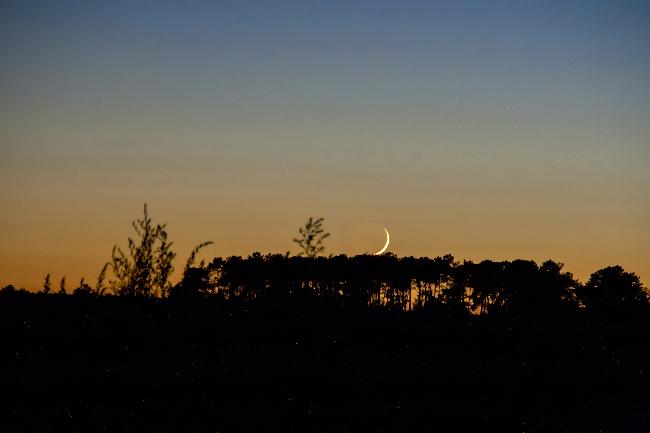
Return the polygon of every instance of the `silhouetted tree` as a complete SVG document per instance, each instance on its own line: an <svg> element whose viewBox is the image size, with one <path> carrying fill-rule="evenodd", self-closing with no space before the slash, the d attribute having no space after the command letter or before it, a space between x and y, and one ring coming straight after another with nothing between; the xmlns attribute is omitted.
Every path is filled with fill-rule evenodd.
<svg viewBox="0 0 650 433"><path fill-rule="evenodd" d="M196 256L201 249L214 243L210 241L206 241L196 246L192 251L186 263L181 281L170 289L169 298L189 298L203 296L210 293L214 285L210 282L211 271L202 259L198 267L193 266Z"/></svg>
<svg viewBox="0 0 650 433"><path fill-rule="evenodd" d="M310 216L305 226L299 229L299 233L301 237L293 239L293 242L297 243L302 250L299 254L299 256L304 256L308 258L312 258L323 252L325 248L324 249L323 240L330 236L330 233L325 233L322 227L323 218L322 217L315 220Z"/></svg>
<svg viewBox="0 0 650 433"><path fill-rule="evenodd" d="M545 308L552 308L563 303L572 307L577 307L576 291L579 286L578 282L574 277L572 273L563 271L564 264L552 261L547 259L540 267L540 280L543 287L543 299L538 299L538 306Z"/></svg>
<svg viewBox="0 0 650 433"><path fill-rule="evenodd" d="M147 205L145 203L143 218L131 223L139 238L135 240L129 237L128 242L129 252L128 256L117 246L113 247L111 265L115 279L108 282L114 293L127 296L166 297L172 286L169 279L174 269L172 263L177 254L171 248L174 242L168 242L167 237L166 224L160 224L154 225L148 213ZM200 249L212 242L204 242L194 249L187 263L191 265ZM98 282L97 291L102 293L103 271Z"/></svg>
<svg viewBox="0 0 650 433"><path fill-rule="evenodd" d="M60 281L58 293L63 295L67 294L66 293L65 285L66 279L65 275Z"/></svg>
<svg viewBox="0 0 650 433"><path fill-rule="evenodd" d="M501 301L502 289L503 263L495 262L489 260L485 260L477 264L471 263L467 263L465 267L467 274L467 284L470 293L469 299L472 309L479 313L486 314L493 305L498 305Z"/></svg>
<svg viewBox="0 0 650 433"><path fill-rule="evenodd" d="M42 289L42 293L47 294L50 292L51 288L50 274L48 273L45 278L44 281Z"/></svg>
<svg viewBox="0 0 650 433"><path fill-rule="evenodd" d="M112 290L118 295L137 296L165 296L171 285L168 280L173 270L172 261L177 254L170 249L173 243L167 241L166 223L154 225L148 213L147 205L145 203L143 218L134 221L132 225L139 239L128 238L129 253L128 257L117 245L113 247L111 264L115 279L110 282Z"/></svg>
<svg viewBox="0 0 650 433"><path fill-rule="evenodd" d="M461 264L459 264L453 268L451 280L449 285L443 293L441 299L448 305L455 309L464 309L470 304L471 284L469 280L470 276L470 270L474 265L474 263L470 261L465 261Z"/></svg>
<svg viewBox="0 0 650 433"><path fill-rule="evenodd" d="M79 296L89 295L93 294L93 291L91 286L85 282L85 278L82 277L80 281L79 285L75 290L74 288L73 294Z"/></svg>
<svg viewBox="0 0 650 433"><path fill-rule="evenodd" d="M169 294L169 298L196 298L210 294L213 287L213 285L210 280L210 271L206 267L203 266L199 267L191 267L186 269L180 282L172 287Z"/></svg>
<svg viewBox="0 0 650 433"><path fill-rule="evenodd" d="M648 294L637 275L633 273L625 272L621 266L611 266L598 270L591 275L589 280L579 292L580 299L587 308L601 310L607 310L614 311L635 305L647 305L648 301Z"/></svg>
<svg viewBox="0 0 650 433"><path fill-rule="evenodd" d="M213 242L211 241L208 241L201 243L194 248L191 253L186 263L184 270L184 275L185 275L195 262L196 256L199 252L202 249L208 246L213 244ZM202 260L198 268L204 268L205 264Z"/></svg>
<svg viewBox="0 0 650 433"><path fill-rule="evenodd" d="M215 418L232 411L238 423L254 409L264 413L268 409L293 416L315 401L317 411L336 406L337 413L355 414L369 403L380 411L398 416L401 424L428 412L464 416L468 413L515 415L526 421L547 418L555 413L570 415L568 420L553 418L527 430L545 431L562 424L568 427L559 431L599 431L576 424L573 414L590 418L596 413L621 413L623 428L607 420L604 431L647 431L649 336L648 297L637 276L616 266L598 270L583 287L557 262L547 261L539 265L532 260L456 262L453 257L398 257L392 254L324 257L307 257L254 253L246 257L215 258L208 264L194 264L204 243L195 247L185 265L182 280L170 289L169 300L140 298L102 299L104 266L94 289L82 279L71 297L16 292L12 285L0 291L0 327L5 333L0 348L11 356L0 357L3 381L38 388L44 377L65 387L81 377L90 383L149 384L164 381L202 387L199 398L178 406L176 389L163 405L181 419L199 408ZM132 413L134 398L128 398L98 412L97 419L123 416L126 423ZM46 406L42 431L47 429L52 401L38 398L33 406L17 405L24 420L42 405ZM159 401L145 398L136 402L139 410L154 416L152 429L160 428ZM350 399L323 400L332 383L350 395ZM247 401L231 393L243 384L254 401ZM541 397L521 398L522 387L529 388ZM409 383L408 392L395 392L393 383ZM635 417L644 419L639 429L627 422ZM33 366L50 364L56 367L43 373ZM315 383L315 387L291 387L292 382ZM262 386L263 398L247 390ZM586 308L577 308L576 294ZM395 403L408 402L395 412ZM552 384L552 398L548 398L548 383Z"/></svg>
<svg viewBox="0 0 650 433"><path fill-rule="evenodd" d="M95 291L98 295L102 295L105 293L106 287L105 285L104 287L104 282L107 270L110 265L110 263L105 263L100 272L98 276L97 283L95 287Z"/></svg>
<svg viewBox="0 0 650 433"><path fill-rule="evenodd" d="M8 294L12 294L16 292L16 290L14 286L10 284L4 287L0 290L0 293L8 295Z"/></svg>

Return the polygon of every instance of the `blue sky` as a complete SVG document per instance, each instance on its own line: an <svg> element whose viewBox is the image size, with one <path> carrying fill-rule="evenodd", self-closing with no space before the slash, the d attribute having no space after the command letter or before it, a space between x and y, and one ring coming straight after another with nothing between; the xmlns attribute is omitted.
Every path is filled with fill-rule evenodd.
<svg viewBox="0 0 650 433"><path fill-rule="evenodd" d="M16 283L31 284L47 272L89 275L101 266L113 243L127 237L129 224L146 200L155 212L177 227L179 247L187 248L206 237L216 242L209 254L222 255L291 249L292 232L310 215L324 215L332 233L330 252L356 253L375 249L375 231L388 224L394 229L394 252L404 255L433 255L451 252L462 258L556 258L582 277L601 266L617 263L650 276L648 242L650 135L650 6L647 2L555 1L344 2L340 1L253 2L161 1L96 2L4 1L0 3L0 181L2 185L0 224L8 236L0 249L1 273ZM83 241L93 239L89 252Z"/></svg>

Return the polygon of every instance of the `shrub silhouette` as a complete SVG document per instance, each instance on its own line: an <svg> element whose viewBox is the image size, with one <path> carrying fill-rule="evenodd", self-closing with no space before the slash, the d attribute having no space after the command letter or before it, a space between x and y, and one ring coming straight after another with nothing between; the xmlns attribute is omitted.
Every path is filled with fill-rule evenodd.
<svg viewBox="0 0 650 433"><path fill-rule="evenodd" d="M85 278L82 277L80 281L79 286L73 291L73 295L80 296L88 296L93 295L93 291L91 286L90 285L86 283Z"/></svg>
<svg viewBox="0 0 650 433"><path fill-rule="evenodd" d="M138 237L136 239L128 238L128 255L123 252L121 248L114 246L112 252L112 260L101 270L95 292L101 294L105 290L103 283L107 266L111 267L115 278L107 284L115 294L123 296L166 297L172 285L169 279L174 270L173 263L176 253L171 248L174 242L169 242L165 224L153 224L145 202L143 217L132 222L133 227ZM194 248L186 265L185 271L192 265L199 250L213 242L204 242Z"/></svg>
<svg viewBox="0 0 650 433"><path fill-rule="evenodd" d="M293 242L297 243L302 250L299 254L299 256L304 256L310 258L312 258L323 252L325 248L323 244L324 239L330 236L330 233L325 233L322 227L323 218L322 217L315 220L310 216L304 227L300 228L299 231L300 237L293 239Z"/></svg>
<svg viewBox="0 0 650 433"><path fill-rule="evenodd" d="M51 291L51 285L50 274L48 273L45 277L42 289L42 293L47 294Z"/></svg>
<svg viewBox="0 0 650 433"><path fill-rule="evenodd" d="M148 212L147 205L145 204L142 218L132 222L132 226L139 238L135 240L129 237L128 242L129 253L128 257L118 246L113 246L111 267L115 277L109 284L114 293L119 295L148 297L155 296L165 296L170 286L168 279L173 270L172 261L177 254L170 249L173 243L167 242L166 224L158 224L154 226Z"/></svg>
<svg viewBox="0 0 650 433"><path fill-rule="evenodd" d="M66 278L65 276L60 280L59 287L59 294L64 295L67 293L66 290L65 286L66 282Z"/></svg>

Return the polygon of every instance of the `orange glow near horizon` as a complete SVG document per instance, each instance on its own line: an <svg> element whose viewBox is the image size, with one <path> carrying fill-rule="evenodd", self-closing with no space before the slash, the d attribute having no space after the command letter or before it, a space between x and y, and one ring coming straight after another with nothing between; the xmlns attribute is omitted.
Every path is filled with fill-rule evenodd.
<svg viewBox="0 0 650 433"><path fill-rule="evenodd" d="M540 263L548 258L565 263L565 269L584 282L594 270L619 263L629 271L637 273L645 284L650 271L645 253L639 250L637 256L624 256L625 249L613 243L621 231L604 231L582 226L584 237L549 236L548 232L534 231L527 234L512 223L490 221L488 214L452 219L443 217L435 219L433 224L412 216L407 225L394 224L399 216L387 211L393 229L389 251L400 256L436 256L451 253L458 260L495 260L532 259ZM110 252L114 243L126 250L127 238L134 235L129 222L141 216L141 206L135 205L129 215L125 209L116 212L121 217L113 219L102 213L99 206L75 212L79 219L67 220L69 213L61 211L57 219L51 212L43 224L26 221L5 237L4 245L14 245L12 250L0 249L0 287L9 284L34 290L39 290L46 274L50 273L54 285L65 275L68 288L74 287L82 277L93 283L102 265L110 259ZM234 211L193 214L187 206L177 206L170 201L166 207L170 218L163 218L164 208L150 205L150 213L155 223L167 222L169 235L178 254L174 264L177 271L172 279L176 281L193 246L204 240L212 240L216 243L202 251L201 258L208 260L215 256L248 255L253 252L272 253L298 252L291 240L307 218L300 218L298 209L289 220L280 214L242 213L240 219ZM333 235L326 241L326 253L351 255L370 253L382 247L382 223L359 216L340 214L336 217L325 217L324 228ZM504 233L519 233L518 237L505 238ZM481 230L481 224L489 225L490 231ZM327 215L313 211L310 216Z"/></svg>
<svg viewBox="0 0 650 433"><path fill-rule="evenodd" d="M192 2L192 6L171 3L150 8L135 2L63 2L42 7L25 0L0 7L0 283L38 289L46 273L75 285L82 276L93 281L115 244L123 246L146 201L156 222L166 222L177 253L177 270L197 242L212 240L202 257L297 251L291 240L309 216L325 218L326 253L353 255L378 251L384 243L382 227L391 227L390 251L400 256L435 256L451 253L459 260L554 259L583 281L600 268L616 264L638 274L646 285L650 282L650 96L647 6L618 4L590 9L588 18L576 4L463 6L461 2L421 2L409 8L397 1L374 6L283 4L256 7L240 2Z"/></svg>

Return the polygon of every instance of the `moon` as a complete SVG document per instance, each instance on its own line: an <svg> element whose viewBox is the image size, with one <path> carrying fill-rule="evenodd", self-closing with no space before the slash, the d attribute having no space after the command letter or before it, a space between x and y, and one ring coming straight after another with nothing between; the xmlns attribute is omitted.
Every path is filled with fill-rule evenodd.
<svg viewBox="0 0 650 433"><path fill-rule="evenodd" d="M382 249L375 253L374 255L380 255L384 253L387 249L389 245L390 241L390 236L388 231L384 226L384 229L386 233L386 242Z"/></svg>

